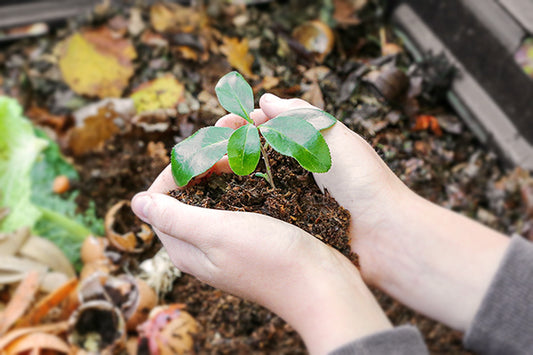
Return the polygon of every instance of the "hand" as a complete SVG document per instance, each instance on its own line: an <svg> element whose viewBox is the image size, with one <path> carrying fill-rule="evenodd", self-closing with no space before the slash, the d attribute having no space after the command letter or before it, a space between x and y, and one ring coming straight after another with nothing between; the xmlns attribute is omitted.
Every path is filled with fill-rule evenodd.
<svg viewBox="0 0 533 355"><path fill-rule="evenodd" d="M477 311L508 245L508 238L478 223L431 203L416 195L402 183L362 138L338 122L330 129L322 132L330 148L332 159L332 168L325 174L313 174L319 186L326 188L339 203L350 211L352 217L351 234L353 250L359 254L362 275L366 282L373 284L401 302L418 311L459 330L467 330ZM298 99L284 100L268 94L261 97L260 104L264 120L272 118L285 111L301 107L311 107L307 102ZM227 116L223 119L227 121L232 119Z"/></svg>
<svg viewBox="0 0 533 355"><path fill-rule="evenodd" d="M137 193L132 202L133 211L144 221L151 224L162 241L174 264L180 269L215 287L259 303L281 316L299 332L311 353L324 354L354 339L391 327L388 320L361 278L356 268L341 254L300 229L284 222L260 214L205 209L186 205L166 195L168 178L166 169L150 188L149 192Z"/></svg>

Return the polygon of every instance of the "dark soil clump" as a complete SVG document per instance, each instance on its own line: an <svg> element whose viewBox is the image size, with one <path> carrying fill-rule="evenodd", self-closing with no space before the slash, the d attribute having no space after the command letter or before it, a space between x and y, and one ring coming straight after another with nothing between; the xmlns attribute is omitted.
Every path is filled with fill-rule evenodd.
<svg viewBox="0 0 533 355"><path fill-rule="evenodd" d="M271 150L269 157L274 177L275 189L270 186L266 180L261 177L247 176L239 176L231 174L219 175L214 175L187 189L170 191L171 196L185 203L196 206L208 208L261 213L297 226L341 252L357 265L357 255L351 251L348 229L350 221L350 213L340 206L327 192L323 194L317 186L311 174L305 170L292 158L281 155Z"/></svg>

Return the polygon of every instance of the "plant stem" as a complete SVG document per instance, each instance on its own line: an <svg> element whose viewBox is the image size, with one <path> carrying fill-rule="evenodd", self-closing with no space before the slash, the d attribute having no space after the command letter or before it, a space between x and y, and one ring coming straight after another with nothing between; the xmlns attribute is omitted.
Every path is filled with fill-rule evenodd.
<svg viewBox="0 0 533 355"><path fill-rule="evenodd" d="M263 160L265 164L266 172L267 175L266 179L275 190L276 187L274 183L273 178L271 171L271 169L268 158L267 153L264 147L261 145L260 147Z"/></svg>
<svg viewBox="0 0 533 355"><path fill-rule="evenodd" d="M82 225L62 214L56 212L50 209L43 207L38 207L42 214L42 218L44 218L50 221L54 222L54 224L58 225L69 231L77 242L83 242L87 236L93 233L88 229Z"/></svg>

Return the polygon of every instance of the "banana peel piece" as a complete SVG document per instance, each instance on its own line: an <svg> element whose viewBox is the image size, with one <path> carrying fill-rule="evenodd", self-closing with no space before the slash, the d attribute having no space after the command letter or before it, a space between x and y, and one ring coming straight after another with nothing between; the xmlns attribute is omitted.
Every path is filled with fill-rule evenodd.
<svg viewBox="0 0 533 355"><path fill-rule="evenodd" d="M38 272L42 277L47 273L48 267L40 263L35 261L14 256L0 256L0 285L9 284L19 282L24 279L27 273L33 270Z"/></svg>
<svg viewBox="0 0 533 355"><path fill-rule="evenodd" d="M53 270L63 273L69 278L76 276L73 266L64 254L55 244L48 240L38 236L31 236L18 251L18 255L31 259L47 266Z"/></svg>
<svg viewBox="0 0 533 355"><path fill-rule="evenodd" d="M0 233L0 256L7 256L16 254L23 244L27 241L31 234L30 232L30 228L26 227L23 227L9 233Z"/></svg>

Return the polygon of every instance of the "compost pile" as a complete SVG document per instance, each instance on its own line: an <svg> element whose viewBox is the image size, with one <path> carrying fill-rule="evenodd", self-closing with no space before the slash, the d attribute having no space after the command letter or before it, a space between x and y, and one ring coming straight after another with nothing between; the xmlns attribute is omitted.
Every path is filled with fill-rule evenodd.
<svg viewBox="0 0 533 355"><path fill-rule="evenodd" d="M41 348L66 353L73 347L139 354L158 351L212 353L298 354L307 352L300 338L283 320L262 307L210 287L175 269L149 227L134 218L127 201L137 192L145 190L168 163L170 149L201 127L213 124L226 113L218 104L213 88L220 77L234 69L245 75L257 98L267 91L283 97L300 97L329 112L367 140L401 179L420 195L508 234L517 233L533 240L533 179L529 171L504 169L496 156L480 143L442 100L454 72L443 56L428 53L420 62L413 62L382 17L386 10L379 0L338 0L313 3L294 1L247 1L248 5L215 1L187 4L162 3L115 6L103 1L92 13L53 27L40 36L3 44L0 58L0 137L0 347L14 354ZM432 353L468 353L461 347L461 334L415 313L375 290L376 295L393 324L413 323L421 330ZM188 201L208 191L223 191L230 185L239 197L255 195L254 191L240 194L245 178L223 177L195 186ZM279 177L309 182L312 187L312 177L293 168ZM299 201L314 201L327 210L336 202L320 194ZM347 238L327 241L348 255ZM299 226L311 225L310 233L325 239L328 232L315 230L314 224L303 220ZM338 208L340 225L346 225L349 217ZM268 213L284 218L275 203ZM261 179L250 177L254 183L262 184Z"/></svg>

